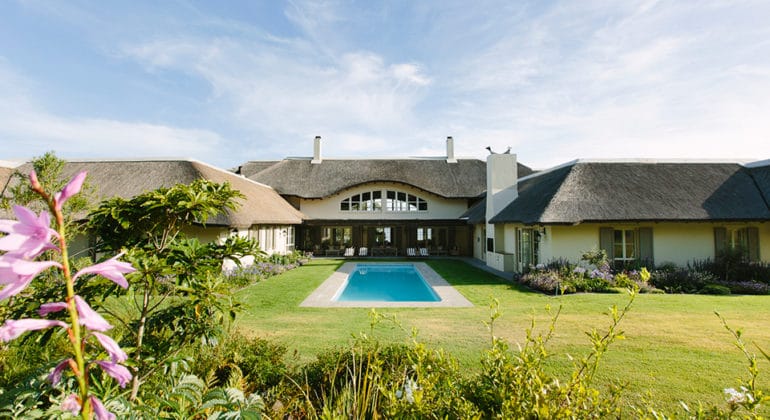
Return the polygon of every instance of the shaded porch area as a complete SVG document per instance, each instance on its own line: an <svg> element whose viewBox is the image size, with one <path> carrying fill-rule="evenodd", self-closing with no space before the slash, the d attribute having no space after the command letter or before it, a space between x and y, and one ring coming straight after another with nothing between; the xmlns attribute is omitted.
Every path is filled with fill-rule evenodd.
<svg viewBox="0 0 770 420"><path fill-rule="evenodd" d="M409 256L407 251L411 249L425 249L430 256L472 256L472 227L462 221L454 220L407 220L399 221L389 220L385 221L337 220L311 220L298 227L297 248L312 252L317 256L359 256L362 251L368 256L380 257ZM350 255L351 248L355 251L354 255Z"/></svg>

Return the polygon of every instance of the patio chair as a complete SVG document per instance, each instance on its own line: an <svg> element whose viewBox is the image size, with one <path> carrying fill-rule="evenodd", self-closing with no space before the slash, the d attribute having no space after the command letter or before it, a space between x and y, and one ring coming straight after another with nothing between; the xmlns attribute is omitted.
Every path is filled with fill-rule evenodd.
<svg viewBox="0 0 770 420"><path fill-rule="evenodd" d="M366 247L362 247L360 248L359 249L359 257L366 257L368 254L368 248Z"/></svg>
<svg viewBox="0 0 770 420"><path fill-rule="evenodd" d="M407 248L407 256L410 257L416 257L416 249L414 248Z"/></svg>
<svg viewBox="0 0 770 420"><path fill-rule="evenodd" d="M430 256L429 252L427 248L419 248L419 255L422 257L428 257Z"/></svg>
<svg viewBox="0 0 770 420"><path fill-rule="evenodd" d="M355 248L351 247L347 247L349 248L346 248L344 253L344 257L354 257L355 255Z"/></svg>

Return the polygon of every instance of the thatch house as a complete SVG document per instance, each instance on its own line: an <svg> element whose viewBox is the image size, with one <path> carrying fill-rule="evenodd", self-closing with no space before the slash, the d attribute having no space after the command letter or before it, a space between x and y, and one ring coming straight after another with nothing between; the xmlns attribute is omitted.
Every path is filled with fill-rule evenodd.
<svg viewBox="0 0 770 420"><path fill-rule="evenodd" d="M321 156L321 138L314 139L314 156L266 162L247 162L238 169L239 173L251 179L271 186L285 199L305 215L306 219L298 231L298 246L325 255L339 255L346 249L354 248L358 254L363 247L369 255L406 255L407 248L425 248L434 254L472 255L472 228L461 217L486 191L486 164L479 159L455 159L452 137L447 139L447 157L396 159L326 159ZM519 176L525 176L533 172L527 166L517 165Z"/></svg>
<svg viewBox="0 0 770 420"><path fill-rule="evenodd" d="M293 250L295 241L295 226L301 224L303 215L284 200L270 187L226 171L195 160L82 160L84 161L66 161L62 175L68 178L81 171L88 171L87 182L94 186L97 199L106 199L114 197L130 198L147 191L163 187L169 187L181 183L187 184L197 179L205 179L220 183L227 182L245 196L237 210L232 211L198 224L185 233L195 236L204 242L217 240L231 234L237 234L257 238L263 250L269 254L276 253L285 253ZM22 173L31 171L31 164L27 163L16 168ZM2 193L6 194L9 178L9 174L2 186Z"/></svg>
<svg viewBox="0 0 770 420"><path fill-rule="evenodd" d="M489 264L510 271L519 271L529 265L557 259L579 260L582 252L593 249L604 249L615 264L643 262L647 264L671 262L682 266L690 261L714 257L727 248L741 249L750 261L770 261L770 167L767 161L750 164L715 162L596 161L579 160L519 179L515 182L513 199L493 212L483 212L480 204L465 214L469 222L488 232L487 249L476 253L476 257L487 260Z"/></svg>

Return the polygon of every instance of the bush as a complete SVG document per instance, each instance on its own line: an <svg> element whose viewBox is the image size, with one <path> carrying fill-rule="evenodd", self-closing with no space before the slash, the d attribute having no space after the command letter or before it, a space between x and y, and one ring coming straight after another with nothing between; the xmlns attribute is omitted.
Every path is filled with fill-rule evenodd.
<svg viewBox="0 0 770 420"><path fill-rule="evenodd" d="M655 270L651 274L650 283L657 288L664 290L668 293L697 293L708 284L714 284L718 282L718 278L709 271L694 270L687 268L678 268L672 271Z"/></svg>
<svg viewBox="0 0 770 420"><path fill-rule="evenodd" d="M197 349L196 362L193 368L193 373L200 377L206 377L213 374L217 384L222 385L227 384L235 367L240 371L246 384L244 391L261 393L278 385L287 373L288 369L283 359L287 351L285 347L257 337L250 338L239 334L233 334L215 346L202 346Z"/></svg>
<svg viewBox="0 0 770 420"><path fill-rule="evenodd" d="M699 292L700 294L713 295L731 295L731 290L727 287L722 285L716 284L708 284L702 288Z"/></svg>

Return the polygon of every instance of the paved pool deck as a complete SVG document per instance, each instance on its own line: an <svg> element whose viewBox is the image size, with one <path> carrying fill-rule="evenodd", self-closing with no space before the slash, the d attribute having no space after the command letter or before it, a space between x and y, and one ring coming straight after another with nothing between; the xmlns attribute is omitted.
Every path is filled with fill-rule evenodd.
<svg viewBox="0 0 770 420"><path fill-rule="evenodd" d="M424 262L410 262L402 264L412 264L439 296L441 300L437 302L392 302L374 301L340 302L332 300L345 282L358 263L354 262L346 262L299 305L303 307L364 307L368 308L377 307L470 307L474 305L469 301L437 273ZM385 264L394 264L394 262L379 262L365 261L366 265Z"/></svg>

